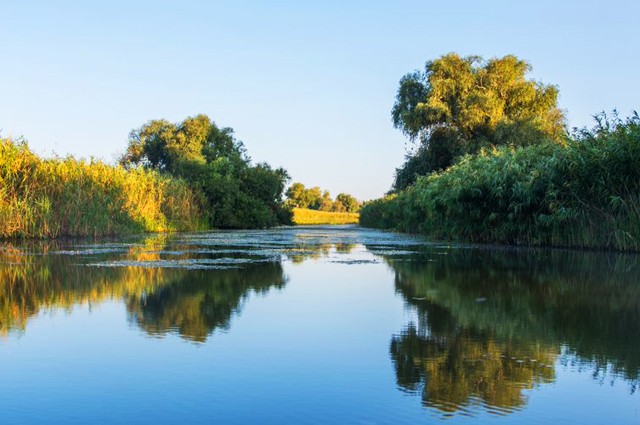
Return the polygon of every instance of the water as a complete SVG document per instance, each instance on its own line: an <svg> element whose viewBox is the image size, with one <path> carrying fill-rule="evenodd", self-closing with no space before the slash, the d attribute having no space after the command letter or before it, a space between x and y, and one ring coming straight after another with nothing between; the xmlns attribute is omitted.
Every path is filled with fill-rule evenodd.
<svg viewBox="0 0 640 425"><path fill-rule="evenodd" d="M556 250L508 249L430 244L419 238L351 227L304 227L257 231L215 232L96 241L40 242L0 245L0 424L169 423L360 424L471 423L640 423L640 256Z"/></svg>

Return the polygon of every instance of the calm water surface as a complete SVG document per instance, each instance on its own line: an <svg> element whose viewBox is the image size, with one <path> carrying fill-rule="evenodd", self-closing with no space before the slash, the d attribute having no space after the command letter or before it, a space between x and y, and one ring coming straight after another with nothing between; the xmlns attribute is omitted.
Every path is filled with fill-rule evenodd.
<svg viewBox="0 0 640 425"><path fill-rule="evenodd" d="M418 238L351 227L300 227L260 231L216 232L101 241L0 244L0 424L172 423L279 424L339 424L510 423L640 424L640 256L553 250L505 249L430 244Z"/></svg>

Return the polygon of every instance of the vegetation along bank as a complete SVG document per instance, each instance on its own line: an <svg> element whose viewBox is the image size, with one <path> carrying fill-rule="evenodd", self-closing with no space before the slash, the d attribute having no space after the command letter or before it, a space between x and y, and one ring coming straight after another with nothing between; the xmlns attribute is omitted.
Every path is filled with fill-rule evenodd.
<svg viewBox="0 0 640 425"><path fill-rule="evenodd" d="M365 204L361 210L360 225L424 234L432 238L476 242L602 248L633 251L640 251L640 120L637 113L627 119L599 114L594 128L567 132L563 115L557 106L557 89L525 78L530 65L512 56L485 61L477 57L462 58L452 53L427 63L425 72L415 72L402 78L392 113L394 124L416 143L416 149L397 170L392 189L386 197Z"/></svg>
<svg viewBox="0 0 640 425"><path fill-rule="evenodd" d="M185 231L207 228L258 228L291 223L292 212L284 206L283 193L288 176L285 170L273 168L265 163L253 164L242 143L234 138L232 129L218 127L204 114L176 123L156 119L131 132L128 147L117 167L94 161L89 162L70 158L42 159L31 152L26 144L5 139L0 140L0 238L23 237L95 236L146 232Z"/></svg>
<svg viewBox="0 0 640 425"><path fill-rule="evenodd" d="M350 224L357 224L359 221L359 211L361 207L361 203L352 195L344 193L340 193L333 200L328 190L322 190L318 187L307 188L301 183L295 182L287 189L286 194L285 207L292 210L293 214L293 223L297 225Z"/></svg>
<svg viewBox="0 0 640 425"><path fill-rule="evenodd" d="M31 152L26 144L1 139L0 144L0 238L29 237L90 236L147 232L195 230L206 226L205 200L200 192L192 190L184 180L163 176L154 170L138 169L127 171L120 167L109 166L101 162L87 162L70 158L42 159Z"/></svg>

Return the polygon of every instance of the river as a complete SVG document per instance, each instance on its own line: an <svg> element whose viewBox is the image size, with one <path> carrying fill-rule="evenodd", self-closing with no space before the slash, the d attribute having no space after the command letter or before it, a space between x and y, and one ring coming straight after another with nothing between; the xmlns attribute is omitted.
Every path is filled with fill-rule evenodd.
<svg viewBox="0 0 640 425"><path fill-rule="evenodd" d="M640 424L640 256L626 254L434 244L420 238L345 225L144 236L112 239L0 243L0 424L172 424L213 423L236 424L377 424L460 423L512 423Z"/></svg>

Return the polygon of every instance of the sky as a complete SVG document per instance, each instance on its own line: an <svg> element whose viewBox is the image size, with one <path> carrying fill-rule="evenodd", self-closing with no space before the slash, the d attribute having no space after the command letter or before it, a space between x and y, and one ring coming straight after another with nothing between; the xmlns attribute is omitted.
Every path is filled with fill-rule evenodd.
<svg viewBox="0 0 640 425"><path fill-rule="evenodd" d="M220 126L232 127L254 161L286 168L294 181L329 190L333 196L344 191L364 200L380 197L390 188L395 170L411 145L393 125L389 116L402 75L423 68L426 62L449 52L490 58L513 54L533 65L529 78L560 87L559 105L566 112L569 127L592 126L594 114L616 108L623 117L640 108L640 26L640 2L636 0L582 1L565 0L517 1L332 1L313 2L293 1L55 1L3 0L0 4L0 136L26 139L37 154L94 158L112 162L126 150L129 132L150 120L163 118L173 122L204 112Z"/></svg>

